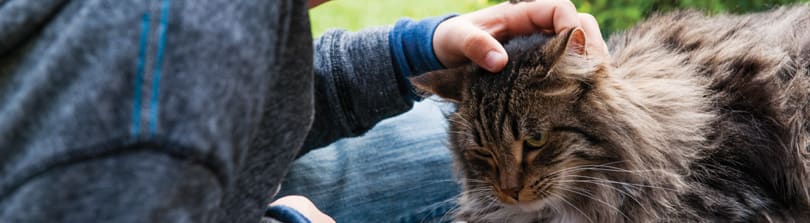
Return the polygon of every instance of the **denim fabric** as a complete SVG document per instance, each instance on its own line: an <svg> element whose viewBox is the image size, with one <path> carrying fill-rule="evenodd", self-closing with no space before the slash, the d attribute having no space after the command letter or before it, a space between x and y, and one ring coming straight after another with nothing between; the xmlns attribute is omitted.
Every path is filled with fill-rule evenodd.
<svg viewBox="0 0 810 223"><path fill-rule="evenodd" d="M446 130L447 124L443 112L449 110L448 105L428 99L416 104L412 110L399 116L382 121L363 136L354 138L345 139L323 148L314 150L297 160L283 183L281 192L277 197L296 194L307 196L325 213L331 216L338 222L444 222L450 219L445 214L455 206L455 198L459 191L459 186L452 178L451 160L450 153L446 146Z"/></svg>

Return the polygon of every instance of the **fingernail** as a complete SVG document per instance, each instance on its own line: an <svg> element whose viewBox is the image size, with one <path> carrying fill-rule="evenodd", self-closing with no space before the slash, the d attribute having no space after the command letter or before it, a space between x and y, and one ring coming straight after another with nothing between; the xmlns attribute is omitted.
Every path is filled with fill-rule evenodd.
<svg viewBox="0 0 810 223"><path fill-rule="evenodd" d="M502 53L495 51L489 51L486 55L484 62L485 66L490 70L495 70L496 67L500 65L500 61L505 57Z"/></svg>

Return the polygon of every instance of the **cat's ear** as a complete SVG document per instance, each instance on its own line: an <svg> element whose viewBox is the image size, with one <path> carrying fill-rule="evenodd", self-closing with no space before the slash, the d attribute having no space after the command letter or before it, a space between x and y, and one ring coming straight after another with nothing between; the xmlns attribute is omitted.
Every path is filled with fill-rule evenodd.
<svg viewBox="0 0 810 223"><path fill-rule="evenodd" d="M430 94L434 94L445 99L455 103L460 103L463 99L463 90L466 84L466 79L469 74L467 66L461 66L463 67L449 69L439 70L426 73L410 78L412 85L419 90L423 91Z"/></svg>
<svg viewBox="0 0 810 223"><path fill-rule="evenodd" d="M565 53L583 56L586 56L588 52L586 47L587 41L585 33L582 28L577 27L573 29L569 30L566 36Z"/></svg>
<svg viewBox="0 0 810 223"><path fill-rule="evenodd" d="M582 28L572 28L561 33L557 38L553 38L549 43L547 48L542 49L544 60L551 63L546 65L553 65L557 64L565 58L568 58L572 56L577 57L586 57L588 52L586 46L587 43L586 36Z"/></svg>

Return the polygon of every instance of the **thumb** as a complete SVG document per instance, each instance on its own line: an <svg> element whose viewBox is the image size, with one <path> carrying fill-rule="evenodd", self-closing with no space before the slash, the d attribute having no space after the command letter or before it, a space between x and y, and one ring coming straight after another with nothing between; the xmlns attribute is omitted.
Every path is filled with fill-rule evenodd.
<svg viewBox="0 0 810 223"><path fill-rule="evenodd" d="M498 41L489 33L483 30L476 28L474 28L468 31L462 41L462 54L473 62L485 69L491 72L498 72L504 68L508 61L508 57L505 50L499 41Z"/></svg>

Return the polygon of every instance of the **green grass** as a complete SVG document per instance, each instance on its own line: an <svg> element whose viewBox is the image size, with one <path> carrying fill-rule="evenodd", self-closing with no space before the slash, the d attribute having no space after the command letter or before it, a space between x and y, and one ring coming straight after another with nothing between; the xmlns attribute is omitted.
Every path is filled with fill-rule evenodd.
<svg viewBox="0 0 810 223"><path fill-rule="evenodd" d="M334 0L323 4L309 11L313 29L313 36L319 36L325 31L332 28L339 28L355 31L363 28L384 25L392 25L400 18L407 17L418 19L434 16L444 15L450 13L462 13L474 11L496 3L485 0Z"/></svg>
<svg viewBox="0 0 810 223"><path fill-rule="evenodd" d="M623 30L633 25L642 19L656 12L664 12L682 8L688 8L697 9L711 13L742 13L765 10L782 5L793 4L797 2L808 2L808 0L653 0L571 0L577 5L580 12L586 12L596 16L604 35ZM491 0L490 1L496 2L499 0Z"/></svg>
<svg viewBox="0 0 810 223"><path fill-rule="evenodd" d="M505 0L333 0L311 10L310 15L312 23L314 37L320 36L325 30L332 28L340 28L355 31L367 27L394 24L399 18L408 17L416 19L453 13L463 13L473 11ZM631 26L654 11L667 11L677 8L696 8L715 13L730 12L739 13L762 10L785 4L792 4L796 2L806 2L810 0L571 0L577 5L580 12L587 12L593 14L598 20L604 35L625 29Z"/></svg>

